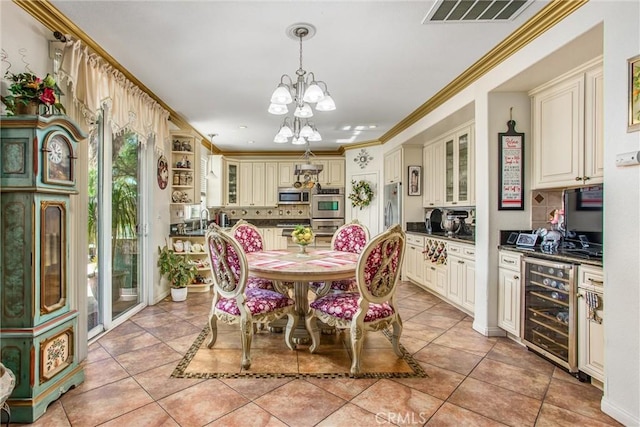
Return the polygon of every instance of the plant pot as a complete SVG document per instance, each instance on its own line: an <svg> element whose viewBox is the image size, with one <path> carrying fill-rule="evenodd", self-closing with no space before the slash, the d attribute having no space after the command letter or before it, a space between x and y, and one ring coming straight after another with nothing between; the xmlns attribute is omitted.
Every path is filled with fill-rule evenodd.
<svg viewBox="0 0 640 427"><path fill-rule="evenodd" d="M15 115L37 115L39 112L39 106L38 102L34 101L30 101L26 104L23 103L16 99L15 110Z"/></svg>
<svg viewBox="0 0 640 427"><path fill-rule="evenodd" d="M188 287L183 287L185 288L171 288L171 296L173 301L178 302L185 301L187 297L188 291Z"/></svg>

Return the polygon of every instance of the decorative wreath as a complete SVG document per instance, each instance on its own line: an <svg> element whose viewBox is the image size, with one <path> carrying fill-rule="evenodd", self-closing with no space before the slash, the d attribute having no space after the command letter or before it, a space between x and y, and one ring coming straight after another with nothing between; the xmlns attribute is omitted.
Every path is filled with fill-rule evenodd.
<svg viewBox="0 0 640 427"><path fill-rule="evenodd" d="M364 180L357 181L352 181L352 191L349 196L353 207L357 207L361 208L369 206L374 196L374 193L370 186L368 182Z"/></svg>

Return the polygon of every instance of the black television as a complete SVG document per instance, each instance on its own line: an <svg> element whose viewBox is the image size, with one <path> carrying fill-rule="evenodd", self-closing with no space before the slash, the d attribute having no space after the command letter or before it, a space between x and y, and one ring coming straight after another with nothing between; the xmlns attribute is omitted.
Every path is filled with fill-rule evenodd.
<svg viewBox="0 0 640 427"><path fill-rule="evenodd" d="M598 185L567 189L563 192L564 222L564 227L565 231L564 235L565 247L574 245L578 248L592 248L594 252L601 252L603 240L603 185Z"/></svg>

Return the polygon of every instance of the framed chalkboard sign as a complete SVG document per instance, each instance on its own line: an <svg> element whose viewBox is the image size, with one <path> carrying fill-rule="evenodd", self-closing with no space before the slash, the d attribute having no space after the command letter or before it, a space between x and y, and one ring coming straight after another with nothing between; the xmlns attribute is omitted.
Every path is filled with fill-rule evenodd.
<svg viewBox="0 0 640 427"><path fill-rule="evenodd" d="M524 210L524 133L516 132L515 128L516 122L510 119L507 123L508 129L506 133L499 133L499 203L498 210Z"/></svg>

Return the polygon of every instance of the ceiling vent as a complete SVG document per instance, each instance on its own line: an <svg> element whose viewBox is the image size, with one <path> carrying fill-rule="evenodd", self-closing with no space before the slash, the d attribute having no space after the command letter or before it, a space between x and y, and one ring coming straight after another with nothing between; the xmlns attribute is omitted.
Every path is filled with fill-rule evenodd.
<svg viewBox="0 0 640 427"><path fill-rule="evenodd" d="M533 0L437 0L432 8L424 19L422 23L466 22L499 21L507 22L516 18Z"/></svg>

